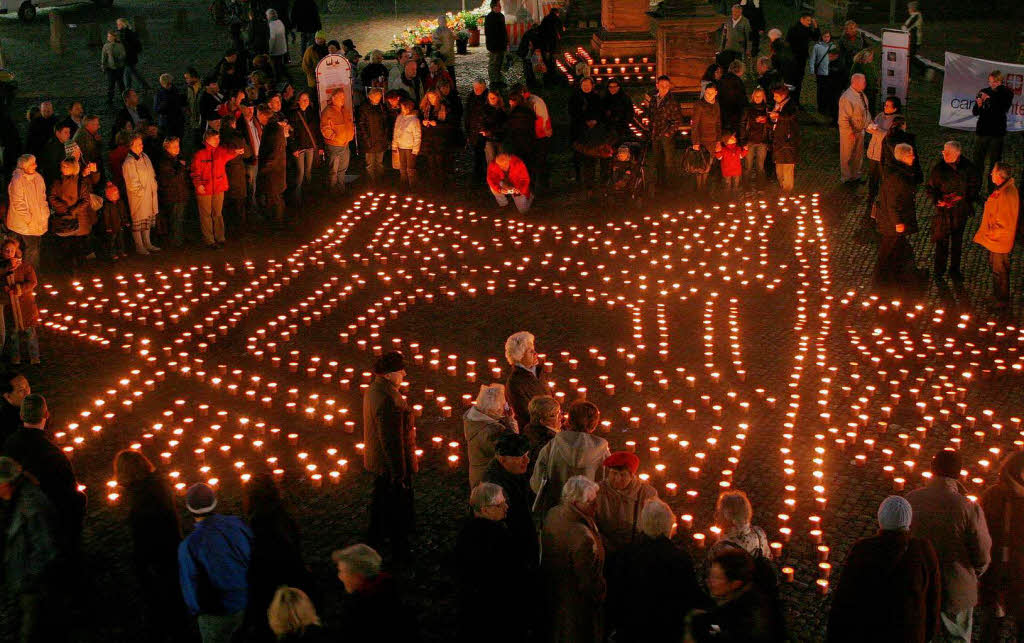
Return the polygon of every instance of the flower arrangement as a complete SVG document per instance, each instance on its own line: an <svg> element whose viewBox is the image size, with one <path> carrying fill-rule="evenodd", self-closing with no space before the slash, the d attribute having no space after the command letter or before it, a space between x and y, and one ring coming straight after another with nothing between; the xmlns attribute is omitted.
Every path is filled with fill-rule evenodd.
<svg viewBox="0 0 1024 643"><path fill-rule="evenodd" d="M391 53L417 45L423 45L431 42L433 32L438 26L438 22L435 18L431 20L420 20L416 25L408 27L394 36L390 44ZM480 17L486 13L485 5L479 8L464 12L446 13L447 24L456 34L458 38L468 39L469 35L468 31L478 26Z"/></svg>

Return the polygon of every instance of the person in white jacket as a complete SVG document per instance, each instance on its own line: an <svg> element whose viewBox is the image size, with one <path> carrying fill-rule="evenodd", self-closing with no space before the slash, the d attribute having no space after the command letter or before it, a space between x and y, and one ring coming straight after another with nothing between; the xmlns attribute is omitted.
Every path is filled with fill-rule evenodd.
<svg viewBox="0 0 1024 643"><path fill-rule="evenodd" d="M542 521L548 510L559 504L563 484L574 476L581 475L600 483L604 478L603 462L611 454L607 440L592 434L600 423L600 413L596 405L587 401L577 401L570 406L568 414L568 425L551 439L540 451L529 483L536 496L533 509L535 518Z"/></svg>
<svg viewBox="0 0 1024 643"><path fill-rule="evenodd" d="M126 157L122 166L136 252L142 256L161 250L150 241L150 232L159 210L156 175L151 161L143 150L143 137L137 133L132 139L129 153Z"/></svg>
<svg viewBox="0 0 1024 643"><path fill-rule="evenodd" d="M266 16L268 24L269 38L268 52L273 62L275 75L278 79L285 78L291 83L292 79L287 67L288 45L286 27L274 9L266 9Z"/></svg>
<svg viewBox="0 0 1024 643"><path fill-rule="evenodd" d="M37 171L37 162L34 155L26 154L19 157L8 188L9 206L6 224L11 231L18 234L24 247L24 261L35 267L39 266L41 237L47 232L50 212L47 199L45 181Z"/></svg>
<svg viewBox="0 0 1024 643"><path fill-rule="evenodd" d="M401 101L401 113L396 119L393 135L392 146L392 154L398 156L401 184L411 190L415 184L416 176L416 157L419 153L421 141L421 125L414 102L407 98Z"/></svg>

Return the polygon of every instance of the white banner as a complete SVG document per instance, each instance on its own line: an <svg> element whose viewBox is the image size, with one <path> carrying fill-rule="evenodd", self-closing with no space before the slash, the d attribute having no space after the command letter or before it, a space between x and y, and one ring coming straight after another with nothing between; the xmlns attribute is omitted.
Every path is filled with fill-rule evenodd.
<svg viewBox="0 0 1024 643"><path fill-rule="evenodd" d="M1007 116L1007 131L1024 131L1024 98L1021 93L1024 88L1024 65L1020 65L971 57L949 52L945 52L945 69L939 122L940 126L962 130L975 131L977 118L972 112L979 90L988 87L988 75L995 70L1001 70L1004 76L1004 85L1010 89L1013 94L1013 102Z"/></svg>
<svg viewBox="0 0 1024 643"><path fill-rule="evenodd" d="M352 79L352 71L351 64L344 56L337 54L327 54L318 64L315 71L320 109L321 111L329 104L329 97L335 88L343 87L346 94L346 100L345 107L351 118L353 114Z"/></svg>
<svg viewBox="0 0 1024 643"><path fill-rule="evenodd" d="M909 81L909 33L901 30L883 29L881 38L882 46L882 51L880 87L880 96L883 101L887 98L893 96L898 97L904 105L907 100Z"/></svg>

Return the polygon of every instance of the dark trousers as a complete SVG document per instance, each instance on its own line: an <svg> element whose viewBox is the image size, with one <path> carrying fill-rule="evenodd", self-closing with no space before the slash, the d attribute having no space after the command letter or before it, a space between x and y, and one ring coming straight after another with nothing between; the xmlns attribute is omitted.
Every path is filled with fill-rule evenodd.
<svg viewBox="0 0 1024 643"><path fill-rule="evenodd" d="M283 223L284 215L284 206L283 193L272 190L265 195L265 204L267 213L271 215L273 222L277 224Z"/></svg>
<svg viewBox="0 0 1024 643"><path fill-rule="evenodd" d="M483 137L478 137L476 143L472 146L471 150L473 161L473 176L475 182L480 182L484 180L487 165L485 155L485 146L486 142Z"/></svg>
<svg viewBox="0 0 1024 643"><path fill-rule="evenodd" d="M881 162L870 159L866 159L868 179L868 193L866 207L866 217L870 217L872 207L878 197L881 179Z"/></svg>
<svg viewBox="0 0 1024 643"><path fill-rule="evenodd" d="M409 536L414 524L413 490L411 480L401 481L394 481L388 473L375 477L370 509L370 521L367 538L370 545L378 550L385 539L390 539L394 557L405 557L410 553Z"/></svg>
<svg viewBox="0 0 1024 643"><path fill-rule="evenodd" d="M531 182L542 188L546 188L550 187L550 175L548 171L548 155L551 139L550 137L537 138L533 143L533 148L528 161L528 169L530 174Z"/></svg>
<svg viewBox="0 0 1024 643"><path fill-rule="evenodd" d="M877 267L877 274L879 282L896 282L907 272L914 260L913 250L904 234L891 234L883 233L879 242L879 247Z"/></svg>
<svg viewBox="0 0 1024 643"><path fill-rule="evenodd" d="M964 227L962 226L950 230L947 235L935 240L934 273L938 276L945 274L948 266L949 275L960 276L960 272Z"/></svg>
<svg viewBox="0 0 1024 643"><path fill-rule="evenodd" d="M676 160L676 152L675 141L673 137L659 136L652 140L652 148L654 163L656 169L658 186L665 186L669 184L669 178L670 174L678 170Z"/></svg>
<svg viewBox="0 0 1024 643"><path fill-rule="evenodd" d="M805 75L808 64L808 57L797 58L796 64L799 69L798 76L794 77L795 83L795 88L791 95L799 110L800 106L800 96Z"/></svg>
<svg viewBox="0 0 1024 643"><path fill-rule="evenodd" d="M990 168L986 166L986 160L993 165L1002 160L1004 136L986 136L976 135L975 140L974 159L974 163L981 177L981 185L988 185L991 190L992 186L990 178Z"/></svg>
<svg viewBox="0 0 1024 643"><path fill-rule="evenodd" d="M226 200L228 203L228 209L234 219L234 225L241 227L246 225L247 221L247 214L248 199L244 196L239 198L230 197Z"/></svg>
<svg viewBox="0 0 1024 643"><path fill-rule="evenodd" d="M1010 253L998 253L990 252L989 257L993 279L993 295L996 300L1002 303L1008 303L1010 299L1009 287Z"/></svg>
<svg viewBox="0 0 1024 643"><path fill-rule="evenodd" d="M118 97L123 93L125 88L124 79L124 70L123 69L106 69L105 71L107 78L107 101L108 105L112 104L116 89Z"/></svg>
<svg viewBox="0 0 1024 643"><path fill-rule="evenodd" d="M51 602L47 593L45 591L20 594L19 601L21 616L19 643L49 643L57 633L49 624L53 622L52 612L48 613L48 608L56 607Z"/></svg>

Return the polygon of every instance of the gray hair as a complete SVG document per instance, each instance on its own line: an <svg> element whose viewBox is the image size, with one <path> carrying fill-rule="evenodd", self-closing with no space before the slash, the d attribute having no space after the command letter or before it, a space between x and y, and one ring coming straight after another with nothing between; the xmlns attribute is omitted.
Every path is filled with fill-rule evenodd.
<svg viewBox="0 0 1024 643"><path fill-rule="evenodd" d="M963 152L962 151L962 146L958 141L954 140L950 140L945 142L943 147L944 149L948 148L954 150L959 153Z"/></svg>
<svg viewBox="0 0 1024 643"><path fill-rule="evenodd" d="M270 21L276 20L278 17L276 10L272 8L268 8L265 13L267 20Z"/></svg>
<svg viewBox="0 0 1024 643"><path fill-rule="evenodd" d="M852 85L852 81L858 77L866 81L866 76L862 73L855 73L851 75L850 79Z"/></svg>
<svg viewBox="0 0 1024 643"><path fill-rule="evenodd" d="M36 160L36 157L32 154L24 154L19 156L17 160L17 168L22 169L30 162Z"/></svg>
<svg viewBox="0 0 1024 643"><path fill-rule="evenodd" d="M737 527L744 527L749 526L752 516L752 507L747 495L742 491L736 490L722 492L719 496L716 506L716 514L717 518L728 522Z"/></svg>
<svg viewBox="0 0 1024 643"><path fill-rule="evenodd" d="M505 402L505 387L501 384L494 384L490 385L481 385L475 404L476 408L484 414L502 416Z"/></svg>
<svg viewBox="0 0 1024 643"><path fill-rule="evenodd" d="M906 143L900 143L895 146L893 153L894 157L901 162L913 153L913 147Z"/></svg>
<svg viewBox="0 0 1024 643"><path fill-rule="evenodd" d="M535 339L534 335L526 331L520 331L508 337L505 343L505 357L510 365L514 365L520 362L525 353L529 348L534 346Z"/></svg>
<svg viewBox="0 0 1024 643"><path fill-rule="evenodd" d="M670 507L663 501L657 498L651 498L644 505L640 513L638 524L640 531L650 538L671 537L672 528L675 524L675 517Z"/></svg>
<svg viewBox="0 0 1024 643"><path fill-rule="evenodd" d="M582 475L570 477L563 486L561 497L562 504L581 503L587 503L596 499L599 487L598 484Z"/></svg>
<svg viewBox="0 0 1024 643"><path fill-rule="evenodd" d="M349 571L367 578L374 577L380 573L383 559L377 551L365 544L357 544L332 552L332 559L336 565L344 564Z"/></svg>
<svg viewBox="0 0 1024 643"><path fill-rule="evenodd" d="M740 60L738 59L731 62L728 68L728 72L734 74L738 76L742 76L746 69L745 64Z"/></svg>
<svg viewBox="0 0 1024 643"><path fill-rule="evenodd" d="M538 422L543 418L548 416L556 412L560 409L560 404L554 397L546 395L539 395L533 397L528 404L528 409L529 417L531 422Z"/></svg>
<svg viewBox="0 0 1024 643"><path fill-rule="evenodd" d="M498 498L504 497L504 490L500 485L486 482L482 482L472 489L470 496L470 506L474 512L478 512L486 507L496 505Z"/></svg>
<svg viewBox="0 0 1024 643"><path fill-rule="evenodd" d="M777 28L773 28L768 31L768 36L770 41L773 41L777 39L782 37L782 31Z"/></svg>

